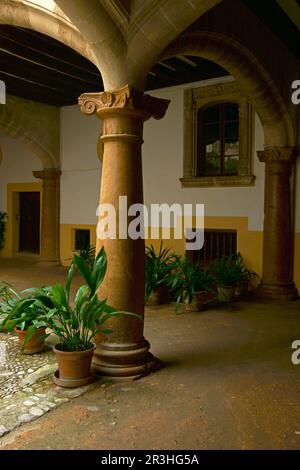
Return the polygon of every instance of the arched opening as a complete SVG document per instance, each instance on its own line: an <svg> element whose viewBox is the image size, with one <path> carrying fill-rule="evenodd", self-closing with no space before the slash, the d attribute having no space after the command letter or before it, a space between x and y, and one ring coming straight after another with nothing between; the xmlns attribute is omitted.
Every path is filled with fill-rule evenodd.
<svg viewBox="0 0 300 470"><path fill-rule="evenodd" d="M37 168L42 171L42 163L38 158L35 152L30 149L25 143L9 135L1 135L2 159L0 170L0 185L1 189L0 200L0 210L8 215L5 227L4 246L0 256L7 257L18 257L22 256L31 261L37 260L41 253L41 245L40 240L42 217L43 217L42 210L43 191L42 184L33 178L32 168Z"/></svg>
<svg viewBox="0 0 300 470"><path fill-rule="evenodd" d="M165 49L161 56L161 60L170 57L182 54L201 57L213 61L228 70L236 79L241 85L246 94L250 97L263 124L265 139L265 146L293 146L295 143L294 139L292 122L285 104L269 74L250 51L236 41L224 35L213 32L202 31L183 34Z"/></svg>
<svg viewBox="0 0 300 470"><path fill-rule="evenodd" d="M60 262L60 177L61 169L60 110L62 106L77 105L78 96L88 88L98 89L103 87L101 76L97 68L87 59L63 43L49 36L34 30L25 28L20 16L18 26L0 24L2 44L0 59L3 64L0 74L0 79L5 81L7 91L6 104L0 107L0 131L26 146L40 160L40 164L30 167L30 182L41 187L39 202L41 207L40 230L40 249L34 252L40 254L41 260ZM8 225L7 246L2 255L11 256L20 250L19 229ZM9 195L9 224L16 225L15 221L20 207L19 196ZM45 31L50 27L48 21L41 21ZM37 8L34 14L49 15ZM10 183L17 183L12 174ZM50 25L53 19L50 14Z"/></svg>

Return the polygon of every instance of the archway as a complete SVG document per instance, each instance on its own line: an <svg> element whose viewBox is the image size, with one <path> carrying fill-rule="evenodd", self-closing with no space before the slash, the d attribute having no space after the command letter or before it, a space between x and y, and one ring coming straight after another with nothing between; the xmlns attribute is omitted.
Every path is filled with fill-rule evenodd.
<svg viewBox="0 0 300 470"><path fill-rule="evenodd" d="M229 71L241 85L245 93L251 99L263 125L265 150L258 152L259 160L265 163L265 188L263 247L263 269L262 284L259 292L262 296L286 299L294 299L297 295L293 279L293 253L292 244L293 236L291 200L290 175L294 168L295 148L295 140L293 128L293 121L288 109L274 82L264 67L248 49L233 39L215 32L202 31L188 33L181 36L168 46L162 54L160 60L180 54L199 56L215 62Z"/></svg>
<svg viewBox="0 0 300 470"><path fill-rule="evenodd" d="M264 129L265 143L265 147L271 147L275 146L282 147L295 145L293 128L291 118L285 104L276 87L272 79L263 66L249 50L233 39L218 33L206 31L201 31L183 34L165 49L160 58L162 60L180 54L199 56L217 63L229 71L242 86L245 93L250 97L261 120Z"/></svg>

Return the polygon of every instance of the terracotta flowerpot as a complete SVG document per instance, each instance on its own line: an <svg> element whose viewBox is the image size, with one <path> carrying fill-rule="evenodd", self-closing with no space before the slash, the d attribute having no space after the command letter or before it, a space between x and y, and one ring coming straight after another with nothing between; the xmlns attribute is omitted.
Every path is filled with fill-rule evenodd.
<svg viewBox="0 0 300 470"><path fill-rule="evenodd" d="M236 295L239 296L245 296L248 294L249 290L249 281L247 280L243 280L239 282L238 282L236 286Z"/></svg>
<svg viewBox="0 0 300 470"><path fill-rule="evenodd" d="M166 299L166 287L164 286L159 286L158 288L154 289L149 297L148 302L147 300L147 305L152 306L156 306L165 303Z"/></svg>
<svg viewBox="0 0 300 470"><path fill-rule="evenodd" d="M230 302L234 300L235 295L235 291L236 287L234 286L218 286L218 300L221 302Z"/></svg>
<svg viewBox="0 0 300 470"><path fill-rule="evenodd" d="M27 333L27 330L21 330L17 328L15 330L18 336L22 354L29 354L27 355L38 353L44 350L45 345L44 341L45 340L41 337L45 335L45 329L46 328L42 327L37 330L33 336L27 343L24 350L22 347Z"/></svg>
<svg viewBox="0 0 300 470"><path fill-rule="evenodd" d="M58 376L56 373L54 377L55 382L62 386L71 387L81 386L85 384L90 383L92 378L91 373L91 363L95 347L94 345L91 349L82 351L68 352L59 350L59 345L56 345L53 349L58 365Z"/></svg>
<svg viewBox="0 0 300 470"><path fill-rule="evenodd" d="M206 293L204 292L196 292L191 303L188 302L188 298L185 303L185 307L187 311L196 312L200 311L203 309L203 305L205 301L206 297Z"/></svg>

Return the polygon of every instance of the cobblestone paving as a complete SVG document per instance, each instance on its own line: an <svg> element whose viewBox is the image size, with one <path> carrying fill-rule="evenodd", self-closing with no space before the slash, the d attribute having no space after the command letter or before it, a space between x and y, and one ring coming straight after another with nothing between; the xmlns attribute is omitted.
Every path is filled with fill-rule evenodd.
<svg viewBox="0 0 300 470"><path fill-rule="evenodd" d="M24 423L34 420L65 402L71 399L79 396L89 389L90 386L80 387L72 389L67 389L56 386L53 382L52 374L57 368L54 354L50 348L39 354L29 355L24 355L20 353L20 349L17 337L11 334L4 333L0 333L0 438L12 430Z"/></svg>

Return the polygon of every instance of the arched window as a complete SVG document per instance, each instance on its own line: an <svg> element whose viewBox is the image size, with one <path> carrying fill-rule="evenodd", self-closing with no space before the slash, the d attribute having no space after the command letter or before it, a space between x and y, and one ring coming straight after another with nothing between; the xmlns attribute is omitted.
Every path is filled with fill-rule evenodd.
<svg viewBox="0 0 300 470"><path fill-rule="evenodd" d="M197 176L219 176L238 175L239 171L239 160L240 152L239 131L240 127L239 122L239 105L236 103L220 103L198 110L197 115L198 128L197 137L198 144L197 161Z"/></svg>
<svg viewBox="0 0 300 470"><path fill-rule="evenodd" d="M188 89L184 91L184 145L183 176L180 180L183 187L249 186L254 184L255 177L252 172L254 125L254 111L249 98L244 95L243 91L235 81L228 82Z"/></svg>

